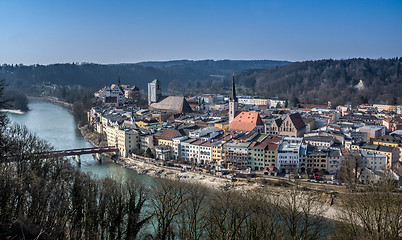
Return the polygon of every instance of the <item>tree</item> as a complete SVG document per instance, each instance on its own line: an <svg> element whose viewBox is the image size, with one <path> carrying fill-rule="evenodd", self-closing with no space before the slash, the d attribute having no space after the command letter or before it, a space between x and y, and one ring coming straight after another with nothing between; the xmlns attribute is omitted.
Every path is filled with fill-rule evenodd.
<svg viewBox="0 0 402 240"><path fill-rule="evenodd" d="M360 169L361 157L359 153L357 152L350 152L342 162L342 164L338 174L338 179L342 182L346 183L349 187L354 187L358 182L359 171Z"/></svg>
<svg viewBox="0 0 402 240"><path fill-rule="evenodd" d="M207 233L208 239L243 239L246 235L245 229L245 225L247 218L251 215L250 209L250 205L245 203L244 198L240 194L233 191L220 191L219 194L215 194L212 198L210 204L208 215L208 222Z"/></svg>
<svg viewBox="0 0 402 240"><path fill-rule="evenodd" d="M180 182L176 181L168 181L164 180L156 182L157 186L155 191L153 192L151 200L153 210L156 220L156 224L155 229L156 239L164 240L167 239L174 239L176 232L174 228L174 223L182 212L184 204L187 200L186 191L187 190L184 184Z"/></svg>
<svg viewBox="0 0 402 240"><path fill-rule="evenodd" d="M284 236L288 239L321 239L324 237L324 233L327 227L325 220L324 214L327 210L320 194L316 192L308 192L304 191L297 185L289 190L277 197L270 196L270 200L269 202L275 206L278 217L277 221L283 223Z"/></svg>
<svg viewBox="0 0 402 240"><path fill-rule="evenodd" d="M145 157L152 158L154 158L154 154L152 152L150 148L147 148L146 152L145 153Z"/></svg>
<svg viewBox="0 0 402 240"><path fill-rule="evenodd" d="M210 196L209 191L206 187L199 184L188 184L186 190L187 188L187 197L185 202L183 206L183 210L177 220L177 227L179 230L179 235L181 239L189 239L196 240L201 239L205 232L206 227L208 223L207 222L208 200Z"/></svg>
<svg viewBox="0 0 402 240"><path fill-rule="evenodd" d="M340 221L337 221L334 239L400 239L402 232L402 198L400 194L393 192L395 189L393 182L390 178L384 177L381 182L375 185L367 185L358 192L350 192L341 199L341 207L338 212L338 217Z"/></svg>

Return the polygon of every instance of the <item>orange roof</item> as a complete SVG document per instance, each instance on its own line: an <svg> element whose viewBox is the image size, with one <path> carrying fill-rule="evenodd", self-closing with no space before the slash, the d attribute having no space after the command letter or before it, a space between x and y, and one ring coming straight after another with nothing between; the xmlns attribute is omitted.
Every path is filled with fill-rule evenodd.
<svg viewBox="0 0 402 240"><path fill-rule="evenodd" d="M260 116L258 112L241 112L239 113L238 113L236 117L235 117L230 125L229 130L235 131L246 132L252 131L256 126L264 125L263 124L263 123Z"/></svg>

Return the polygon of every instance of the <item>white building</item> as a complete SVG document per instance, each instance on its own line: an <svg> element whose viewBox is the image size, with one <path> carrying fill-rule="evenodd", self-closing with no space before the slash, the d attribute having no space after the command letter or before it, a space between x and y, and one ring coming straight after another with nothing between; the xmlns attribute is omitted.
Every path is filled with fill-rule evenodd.
<svg viewBox="0 0 402 240"><path fill-rule="evenodd" d="M201 144L199 150L200 148L199 162L202 164L207 164L211 163L212 152L211 143L212 142L207 141Z"/></svg>
<svg viewBox="0 0 402 240"><path fill-rule="evenodd" d="M305 164L306 159L305 154L305 149L308 147L302 142L304 138L292 137L284 137L284 138L280 145L279 144L277 162L278 170L284 172L298 171L302 167L301 163Z"/></svg>
<svg viewBox="0 0 402 240"><path fill-rule="evenodd" d="M116 98L118 104L120 105L125 103L126 99L125 94L123 90L120 85L121 84L115 85L117 84L113 84L109 87L110 86L106 86L97 92L93 93L96 98L102 99L102 102L106 102L107 100L107 98Z"/></svg>
<svg viewBox="0 0 402 240"><path fill-rule="evenodd" d="M139 135L137 131L130 129L119 129L118 132L118 142L117 146L119 149L120 155L123 157L127 157L131 154L134 153L135 150L139 149L140 142L139 137Z"/></svg>
<svg viewBox="0 0 402 240"><path fill-rule="evenodd" d="M197 139L191 138L190 138L182 141L181 140L180 146L181 144L180 150L181 148L180 155L181 157L187 161L191 161L190 154L190 144L198 140ZM191 149L191 155L193 158L193 149Z"/></svg>
<svg viewBox="0 0 402 240"><path fill-rule="evenodd" d="M121 129L120 130L118 126L106 126L105 131L107 139L108 146L112 146L117 147L119 148L119 152L122 157L127 157L132 153L139 148L140 144L140 141L138 132L131 129Z"/></svg>
<svg viewBox="0 0 402 240"><path fill-rule="evenodd" d="M285 106L285 102L287 101L283 100L275 100L269 99L269 106L272 108L279 107L283 107Z"/></svg>
<svg viewBox="0 0 402 240"><path fill-rule="evenodd" d="M217 136L224 131L220 129L212 127L204 127L206 128L202 128L194 130L189 132L189 137L192 138L203 138L207 140L211 139Z"/></svg>
<svg viewBox="0 0 402 240"><path fill-rule="evenodd" d="M174 159L178 159L178 158L183 155L181 155L182 141L186 140L189 138L186 136L180 136L182 137L177 137L172 139L173 143L173 157Z"/></svg>
<svg viewBox="0 0 402 240"><path fill-rule="evenodd" d="M160 82L158 79L154 79L151 83L148 83L148 105L152 104L150 103L155 103L161 100L162 92L161 85L160 87Z"/></svg>
<svg viewBox="0 0 402 240"><path fill-rule="evenodd" d="M387 156L384 154L377 154L372 151L368 151L360 150L362 158L361 161L361 167L366 167L372 170L387 170L390 168L387 166L391 166L390 160L387 160Z"/></svg>

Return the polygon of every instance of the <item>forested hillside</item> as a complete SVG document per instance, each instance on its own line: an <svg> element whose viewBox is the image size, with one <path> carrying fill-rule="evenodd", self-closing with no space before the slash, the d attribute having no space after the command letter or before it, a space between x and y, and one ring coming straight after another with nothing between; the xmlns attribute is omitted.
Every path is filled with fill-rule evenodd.
<svg viewBox="0 0 402 240"><path fill-rule="evenodd" d="M281 67L277 67L265 70L250 70L239 73L236 78L236 82L239 86L240 94L253 94L265 97L277 97L290 99L299 98L301 102L325 104L330 100L335 104L342 104L348 102L355 104L369 103L402 104L402 73L401 64L402 58L394 58L392 59L380 59L376 60L368 59L326 60L299 62L294 63ZM222 86L229 86L230 77L227 77L222 84Z"/></svg>
<svg viewBox="0 0 402 240"><path fill-rule="evenodd" d="M402 73L401 64L402 58L384 59L360 59L310 61L291 63L284 61L257 60L253 61L233 61L229 60L215 61L210 60L198 61L185 60L162 62L145 62L134 64L103 65L99 64L62 64L25 66L21 65L3 65L0 69L0 78L5 78L11 88L26 92L33 84L48 83L66 86L81 86L95 89L112 83L116 83L119 75L122 83L133 84L146 91L148 82L156 78L160 79L165 94L211 93L228 93L231 85L232 73L236 72L236 82L239 94L256 95L263 97L277 97L291 101L298 99L303 103L326 104L328 100L335 104L344 104L349 102L353 104L372 103L402 104Z"/></svg>
<svg viewBox="0 0 402 240"><path fill-rule="evenodd" d="M9 65L5 64L0 67L0 78L5 78L10 87L22 91L29 90L33 84L48 83L66 86L79 85L88 88L99 88L105 85L116 83L119 75L122 83L138 86L141 89L146 89L147 83L151 81L155 78L159 79L165 92L170 88L173 92L178 92L173 86L188 83L192 87L194 82L201 82L213 79L218 79L216 75L226 75L252 68L253 69L265 69L276 66L281 66L290 63L285 61L258 60L254 61L233 61L229 60L215 61L211 60L199 61L194 61L182 60L180 61L158 62L147 62L135 64L123 64L105 65L88 63L80 64L66 64L38 65L27 66L23 65Z"/></svg>

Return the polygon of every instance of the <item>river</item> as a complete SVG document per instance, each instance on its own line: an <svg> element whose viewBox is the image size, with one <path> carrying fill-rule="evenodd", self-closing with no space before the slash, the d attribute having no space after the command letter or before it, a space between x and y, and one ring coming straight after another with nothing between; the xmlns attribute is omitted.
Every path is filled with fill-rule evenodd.
<svg viewBox="0 0 402 240"><path fill-rule="evenodd" d="M84 139L79 130L73 116L68 111L66 108L51 103L34 100L29 102L28 107L31 110L24 114L9 113L8 115L12 123L15 123L25 125L32 132L36 133L40 138L49 142L57 150L84 148L92 147L92 145ZM110 176L116 178L125 178L131 176L138 175L132 170L126 169L119 165L112 162L106 162L100 163L91 155L81 155L81 161L82 163L80 168L82 171L91 173L101 178L103 177Z"/></svg>

